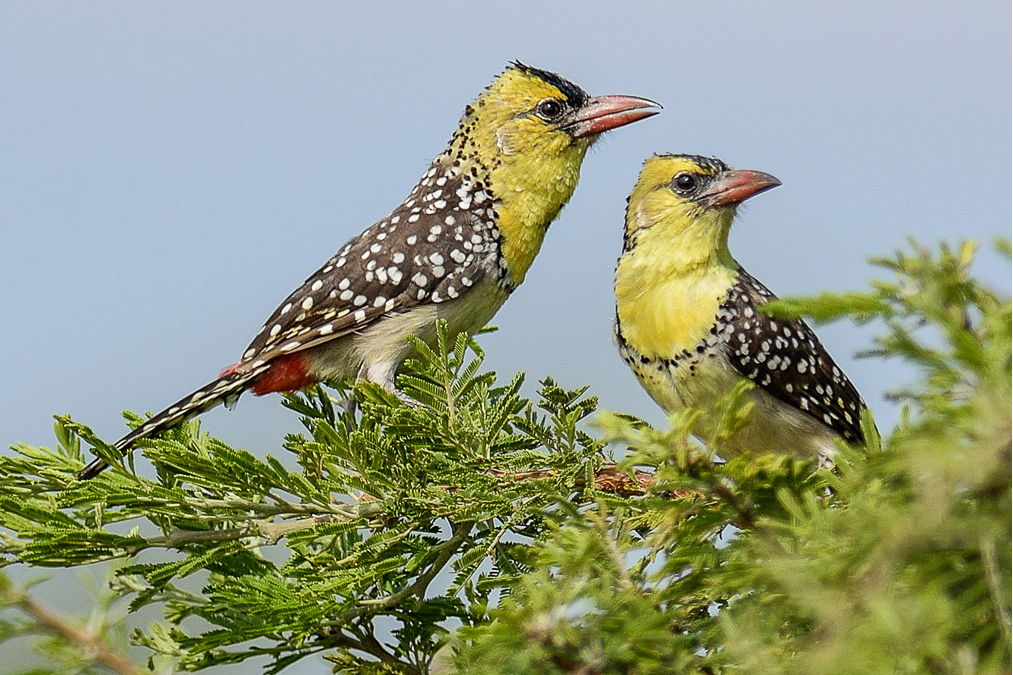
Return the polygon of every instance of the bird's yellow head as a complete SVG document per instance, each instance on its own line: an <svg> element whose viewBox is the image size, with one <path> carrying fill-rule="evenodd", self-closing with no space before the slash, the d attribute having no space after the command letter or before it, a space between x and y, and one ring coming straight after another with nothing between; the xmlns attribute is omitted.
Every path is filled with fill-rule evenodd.
<svg viewBox="0 0 1013 675"><path fill-rule="evenodd" d="M779 185L780 181L769 174L757 171L732 169L721 160L693 155L655 155L647 160L628 202L624 243L624 252L641 247L655 250L666 259L687 268L716 263L730 266L734 264L728 251L728 233L738 205L748 198Z"/></svg>
<svg viewBox="0 0 1013 675"><path fill-rule="evenodd" d="M554 73L514 62L465 110L451 144L454 159L486 175L492 192L500 202L499 226L504 236L503 250L515 282L520 282L538 251L546 229L572 195L578 181L580 168L587 150L602 132L657 114L659 105L646 99L629 96L590 97L582 88Z"/></svg>
<svg viewBox="0 0 1013 675"><path fill-rule="evenodd" d="M749 197L781 184L771 175L756 171L735 171L720 160L690 155L658 155L647 160L628 202L623 254L617 265L615 285L618 318L624 340L642 354L651 357L668 357L694 348L707 335L721 303L738 273L738 267L728 249L728 232L738 204Z"/></svg>

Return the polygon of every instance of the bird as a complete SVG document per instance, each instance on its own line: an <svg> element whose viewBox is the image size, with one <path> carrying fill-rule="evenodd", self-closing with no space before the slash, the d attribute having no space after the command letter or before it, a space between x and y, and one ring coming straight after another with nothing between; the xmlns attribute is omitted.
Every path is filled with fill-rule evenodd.
<svg viewBox="0 0 1013 675"><path fill-rule="evenodd" d="M719 402L744 380L752 384L747 395L753 404L748 423L712 450L724 458L746 454L756 456L770 452L806 458L815 456L822 467L832 463L839 438L852 445L865 441L860 418L867 407L859 393L804 320L767 316L758 308L777 297L733 258L728 245L729 231L739 205L751 197L781 185L777 178L765 172L733 169L719 159L687 154L659 154L647 159L627 203L623 248L615 273L616 318L613 331L620 354L652 399L666 412L700 411L691 432L703 441L714 440L717 415L712 414Z"/></svg>
<svg viewBox="0 0 1013 675"><path fill-rule="evenodd" d="M405 200L386 216L351 239L281 303L264 324L238 362L215 379L151 417L114 444L122 454L137 442L222 403L231 405L247 390L256 395L297 390L325 381L364 379L392 391L399 366L410 354L408 334L434 345L438 319L446 322L450 336L481 329L524 280L550 226L574 192L586 152L602 133L658 114L662 106L646 98L623 95L589 96L585 90L557 73L513 61L464 111L448 145L433 161ZM80 480L92 478L108 465L98 458L77 473Z"/></svg>

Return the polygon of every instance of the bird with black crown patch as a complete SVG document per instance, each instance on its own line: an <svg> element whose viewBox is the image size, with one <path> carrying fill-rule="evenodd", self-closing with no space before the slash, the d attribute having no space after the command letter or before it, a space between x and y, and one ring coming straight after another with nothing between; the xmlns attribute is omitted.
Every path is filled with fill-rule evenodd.
<svg viewBox="0 0 1013 675"><path fill-rule="evenodd" d="M554 73L514 62L466 109L451 140L403 202L388 215L349 241L276 308L240 359L217 378L151 418L115 443L122 452L134 443L224 402L234 402L245 390L259 394L300 389L325 380L364 379L393 390L396 372L409 353L408 334L434 344L437 320L446 320L451 333L476 331L486 323L524 279L541 246L547 229L574 192L586 151L602 133L657 114L659 106L648 99L617 95L592 97L572 82ZM81 479L96 475L106 464L98 459L80 472Z"/></svg>

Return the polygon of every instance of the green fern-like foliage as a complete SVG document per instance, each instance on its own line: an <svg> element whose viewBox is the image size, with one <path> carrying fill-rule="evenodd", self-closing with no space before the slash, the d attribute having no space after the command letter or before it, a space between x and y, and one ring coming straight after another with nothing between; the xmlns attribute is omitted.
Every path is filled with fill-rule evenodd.
<svg viewBox="0 0 1013 675"><path fill-rule="evenodd" d="M870 419L863 420L870 443L862 449L841 448L834 470L813 472L809 465L784 457L740 457L721 464L702 452L687 437L693 412L672 419L672 428L664 431L632 426L618 415L600 419L605 439L631 448L627 465L650 470L656 478L649 496L618 508L610 505L572 515L547 532L532 571L517 582L517 591L492 613L493 621L460 631L456 667L465 673L726 673L824 675L883 673L1010 673L1010 484L1011 302L978 284L969 273L975 247L968 244L934 254L915 245L910 253L875 261L895 276L868 293L779 302L768 311L827 320L843 316L882 321L887 330L870 353L875 357L904 359L914 367L914 383L896 395L905 403L900 424L880 443ZM735 393L727 401L726 430L744 422L748 412Z"/></svg>
<svg viewBox="0 0 1013 675"><path fill-rule="evenodd" d="M334 392L320 388L287 398L285 404L301 415L307 433L286 439L289 461L262 459L201 433L198 422L187 423L139 445L157 475L153 481L118 467L84 483L72 479L83 460L81 441L109 450L87 427L62 416L56 421L57 449L17 446L17 455L0 460L5 489L0 496L0 523L7 531L0 549L6 561L54 568L118 560L116 587L131 597L132 611L151 604L163 607L170 629L135 633L135 641L163 654L179 657L180 668L195 669L267 655L272 673L309 654L323 653L346 669L364 667L395 672L425 672L452 626L484 622L491 597L529 569L533 540L540 536L545 518L559 502L593 502L595 473L606 464L604 445L576 427L595 407L595 400L545 380L538 405L520 398L521 375L499 386L493 373L480 373L482 350L463 335L451 345L441 328L437 350L416 342L420 357L400 380L401 391L417 403L408 406L390 393L367 383ZM197 574L209 576L198 594L188 590ZM354 395L358 409L334 404ZM393 637L378 639L377 625L387 626ZM192 630L201 618L211 629Z"/></svg>
<svg viewBox="0 0 1013 675"><path fill-rule="evenodd" d="M313 389L284 400L302 419L305 432L289 436L279 457L260 458L202 433L194 421L142 442L132 455L90 482L73 478L84 462L83 444L114 460L115 452L83 424L58 417L55 448L16 447L0 461L0 565L67 568L106 562L112 579L95 628L47 614L32 593L0 577L0 641L33 632L47 635L41 649L61 667L50 672L146 672L122 657L123 612L160 611L162 621L133 631L130 641L148 651L150 672L206 669L256 658L253 667L276 673L312 654L329 659L336 673L533 673L560 674L747 673L1005 673L1010 660L1010 301L985 288L971 276L972 245L933 252L920 248L877 262L892 276L866 293L777 302L768 311L828 320L848 317L886 327L869 356L904 360L913 366L900 423L881 439L866 418L867 448L841 448L833 470L775 455L718 460L688 434L695 414L720 415L722 435L750 422L744 391L732 392L720 409L673 417L668 428L656 430L628 414L595 414L596 399L544 380L536 402L521 397L521 375L503 383L482 368L482 350L466 336L450 341L442 329L435 350L419 343L398 384L404 400L370 384Z"/></svg>

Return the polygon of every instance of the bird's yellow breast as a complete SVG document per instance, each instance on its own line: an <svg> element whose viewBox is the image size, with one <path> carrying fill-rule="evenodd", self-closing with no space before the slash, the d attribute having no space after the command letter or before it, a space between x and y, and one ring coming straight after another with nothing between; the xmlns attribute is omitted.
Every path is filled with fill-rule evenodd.
<svg viewBox="0 0 1013 675"><path fill-rule="evenodd" d="M497 225L503 234L502 251L514 282L518 284L522 282L541 246L550 223L555 219L574 191L579 177L579 169L584 153L567 150L556 155L540 165L533 163L527 170L526 181L513 180L513 176L494 173L494 188L501 203ZM538 188L532 188L523 183L531 181L531 176L544 176L536 184Z"/></svg>
<svg viewBox="0 0 1013 675"><path fill-rule="evenodd" d="M671 358L684 350L691 351L707 336L734 277L734 271L724 266L715 266L687 274L671 275L663 268L654 268L640 264L636 259L624 258L619 261L616 286L617 315L623 338L627 344L642 355L649 358Z"/></svg>

